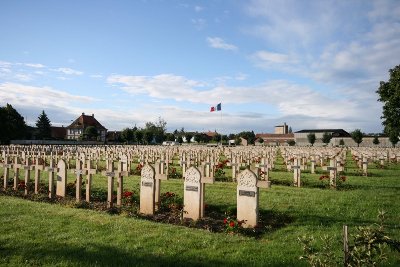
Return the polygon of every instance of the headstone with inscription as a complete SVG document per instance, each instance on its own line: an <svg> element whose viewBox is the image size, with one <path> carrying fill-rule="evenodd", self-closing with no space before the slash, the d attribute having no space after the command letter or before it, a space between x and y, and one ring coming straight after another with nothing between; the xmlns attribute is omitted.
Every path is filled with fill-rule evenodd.
<svg viewBox="0 0 400 267"><path fill-rule="evenodd" d="M145 165L144 165L141 171L140 197L140 213L148 215L153 215L155 210L155 171L153 167L148 164L147 164Z"/></svg>

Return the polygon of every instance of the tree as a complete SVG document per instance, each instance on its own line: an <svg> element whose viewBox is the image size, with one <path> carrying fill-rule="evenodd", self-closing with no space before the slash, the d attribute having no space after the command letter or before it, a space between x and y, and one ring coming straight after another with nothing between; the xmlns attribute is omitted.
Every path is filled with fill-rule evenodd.
<svg viewBox="0 0 400 267"><path fill-rule="evenodd" d="M327 145L330 141L332 138L332 134L328 133L329 132L324 132L322 139L322 142L326 144Z"/></svg>
<svg viewBox="0 0 400 267"><path fill-rule="evenodd" d="M200 135L197 131L194 135L194 141L198 143L200 143L202 140L201 133Z"/></svg>
<svg viewBox="0 0 400 267"><path fill-rule="evenodd" d="M89 126L85 129L84 134L84 139L87 140L96 140L98 135L98 131L97 131L96 127L92 126Z"/></svg>
<svg viewBox="0 0 400 267"><path fill-rule="evenodd" d="M222 134L221 139L223 142L224 143L228 143L228 136L227 135L223 135Z"/></svg>
<svg viewBox="0 0 400 267"><path fill-rule="evenodd" d="M191 143L191 139L193 138L193 134L188 132L186 134L185 132L185 136L184 134L187 143Z"/></svg>
<svg viewBox="0 0 400 267"><path fill-rule="evenodd" d="M381 81L378 89L376 92L379 96L378 101L383 102L383 114L380 119L383 119L382 124L384 127L384 131L386 135L395 137L400 135L400 64L392 69L389 70L390 77L388 82Z"/></svg>
<svg viewBox="0 0 400 267"><path fill-rule="evenodd" d="M43 109L42 114L40 114L36 123L37 130L36 131L36 138L40 140L46 139L50 139L51 137L51 126L50 121Z"/></svg>
<svg viewBox="0 0 400 267"><path fill-rule="evenodd" d="M129 143L130 142L134 141L135 135L133 129L128 128L124 128L121 133L121 136L124 141Z"/></svg>
<svg viewBox="0 0 400 267"><path fill-rule="evenodd" d="M142 129L139 129L134 132L134 133L136 141L140 144L143 143L143 139L144 133Z"/></svg>
<svg viewBox="0 0 400 267"><path fill-rule="evenodd" d="M215 142L219 143L221 141L222 137L220 134L216 133L213 137L212 140Z"/></svg>
<svg viewBox="0 0 400 267"><path fill-rule="evenodd" d="M166 133L165 136L165 140L168 141L175 141L175 137L174 134L170 133Z"/></svg>
<svg viewBox="0 0 400 267"><path fill-rule="evenodd" d="M183 139L181 135L179 135L177 139L177 142L181 144L183 143Z"/></svg>
<svg viewBox="0 0 400 267"><path fill-rule="evenodd" d="M394 131L390 133L389 138L390 142L392 143L393 147L395 147L399 140L399 137Z"/></svg>
<svg viewBox="0 0 400 267"><path fill-rule="evenodd" d="M7 103L5 107L0 107L0 120L1 124L0 129L0 144L7 144L13 139L22 139L26 138L27 132L27 127L23 117L9 104Z"/></svg>
<svg viewBox="0 0 400 267"><path fill-rule="evenodd" d="M314 143L315 143L316 139L315 133L309 133L307 136L308 141L311 145L312 147Z"/></svg>
<svg viewBox="0 0 400 267"><path fill-rule="evenodd" d="M373 144L376 145L378 145L380 142L378 136L375 136L373 140Z"/></svg>
<svg viewBox="0 0 400 267"><path fill-rule="evenodd" d="M292 133L292 127L289 127L288 132L288 133Z"/></svg>
<svg viewBox="0 0 400 267"><path fill-rule="evenodd" d="M260 137L257 139L257 141L258 143L263 144L264 143L264 139Z"/></svg>
<svg viewBox="0 0 400 267"><path fill-rule="evenodd" d="M152 131L148 130L144 130L143 137L143 138L146 143L146 144L150 144L153 140L154 136Z"/></svg>
<svg viewBox="0 0 400 267"><path fill-rule="evenodd" d="M248 144L254 144L255 140L255 135L253 131L249 132L251 131L243 131L245 132L241 132L236 135L236 141L240 140L240 136L241 137L247 140L248 142Z"/></svg>
<svg viewBox="0 0 400 267"><path fill-rule="evenodd" d="M295 146L296 142L293 140L288 140L287 143L289 146Z"/></svg>
<svg viewBox="0 0 400 267"><path fill-rule="evenodd" d="M354 141L356 142L358 147L360 146L358 145L362 142L363 136L363 134L360 129L357 129L352 132L351 131L351 136Z"/></svg>

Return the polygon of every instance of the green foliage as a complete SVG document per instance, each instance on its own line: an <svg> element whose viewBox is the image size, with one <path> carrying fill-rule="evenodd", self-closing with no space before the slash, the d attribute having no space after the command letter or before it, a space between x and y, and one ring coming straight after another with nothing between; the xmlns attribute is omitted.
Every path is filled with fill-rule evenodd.
<svg viewBox="0 0 400 267"><path fill-rule="evenodd" d="M293 140L288 140L287 143L289 146L293 146L297 143Z"/></svg>
<svg viewBox="0 0 400 267"><path fill-rule="evenodd" d="M344 140L342 139L340 139L339 144L340 146L344 146L345 144Z"/></svg>
<svg viewBox="0 0 400 267"><path fill-rule="evenodd" d="M331 236L325 235L319 239L322 241L322 249L317 249L315 244L316 240L313 236L307 236L305 235L298 238L298 241L302 244L303 248L303 255L298 259L304 260L308 262L310 266L326 267L331 266L337 266L338 262L335 262L333 251L334 251L333 246L333 239Z"/></svg>
<svg viewBox="0 0 400 267"><path fill-rule="evenodd" d="M0 108L0 144L9 144L10 140L17 139L22 139L26 138L27 132L27 127L23 117L9 104L6 104L6 106Z"/></svg>
<svg viewBox="0 0 400 267"><path fill-rule="evenodd" d="M144 142L143 141L144 134L143 130L136 130L134 133L136 141L140 144Z"/></svg>
<svg viewBox="0 0 400 267"><path fill-rule="evenodd" d="M183 143L183 139L181 135L179 135L177 139L177 142L181 144Z"/></svg>
<svg viewBox="0 0 400 267"><path fill-rule="evenodd" d="M98 135L98 132L96 127L92 126L88 126L84 131L84 139L87 140L96 140Z"/></svg>
<svg viewBox="0 0 400 267"><path fill-rule="evenodd" d="M389 70L390 77L388 82L381 81L378 89L376 92L379 96L378 101L383 102L383 113L381 117L384 128L384 132L389 136L393 136L393 138L400 136L400 80L400 64L392 69Z"/></svg>
<svg viewBox="0 0 400 267"><path fill-rule="evenodd" d="M315 133L309 133L307 136L308 141L311 145L312 147L314 143L315 143L316 139Z"/></svg>
<svg viewBox="0 0 400 267"><path fill-rule="evenodd" d="M332 138L332 134L328 133L329 132L324 132L322 139L322 142L326 144L328 144Z"/></svg>
<svg viewBox="0 0 400 267"><path fill-rule="evenodd" d="M129 128L124 128L121 133L122 140L126 142L131 142L135 141L135 131L134 133L133 129Z"/></svg>
<svg viewBox="0 0 400 267"><path fill-rule="evenodd" d="M191 143L191 139L193 138L194 134L189 132L188 132L186 133L185 134L185 138L187 143Z"/></svg>
<svg viewBox="0 0 400 267"><path fill-rule="evenodd" d="M360 129L357 129L352 132L351 131L351 136L353 140L357 143L357 146L360 146L358 145L362 142L363 136L364 134L362 133Z"/></svg>
<svg viewBox="0 0 400 267"><path fill-rule="evenodd" d="M51 124L49 119L44 111L44 109L41 114L39 116L37 121L36 122L37 131L36 132L36 138L40 140L46 139L50 139L51 137Z"/></svg>
<svg viewBox="0 0 400 267"><path fill-rule="evenodd" d="M392 130L389 134L389 139L393 146L394 147L395 147L399 140L399 138L398 134L397 134L393 131Z"/></svg>
<svg viewBox="0 0 400 267"><path fill-rule="evenodd" d="M143 133L143 139L146 144L150 144L153 140L154 136L154 133L150 130L145 130Z"/></svg>
<svg viewBox="0 0 400 267"><path fill-rule="evenodd" d="M380 142L378 136L375 136L373 140L373 144L376 145L378 145Z"/></svg>
<svg viewBox="0 0 400 267"><path fill-rule="evenodd" d="M400 253L400 242L389 237L384 228L385 215L385 211L379 211L378 218L380 223L368 226L360 226L356 227L356 233L352 236L353 240L349 246L348 254L346 262L347 266L375 266L387 260L387 256L385 253L387 247ZM333 252L335 249L333 245L334 237L325 235L321 238L322 244L322 248L318 249L313 236L304 235L298 238L298 241L303 245L303 254L300 259L305 260L312 266L337 266L340 262L344 262L340 258L336 258ZM337 246L340 246L339 241Z"/></svg>
<svg viewBox="0 0 400 267"><path fill-rule="evenodd" d="M215 134L212 139L213 141L218 143L222 140L222 136L220 134L216 133Z"/></svg>
<svg viewBox="0 0 400 267"><path fill-rule="evenodd" d="M167 192L160 195L160 210L165 211L179 211L183 209L183 198L176 194L172 192Z"/></svg>
<svg viewBox="0 0 400 267"><path fill-rule="evenodd" d="M247 140L248 142L248 144L254 144L255 140L255 135L253 131L249 132L251 131L243 131L245 132L241 132L236 135L236 139L238 139L235 141L239 141L241 137ZM239 143L241 142L236 142Z"/></svg>
<svg viewBox="0 0 400 267"><path fill-rule="evenodd" d="M158 121L154 122L146 122L144 132L145 137L144 138L148 145L154 139L155 142L159 144L163 142L165 139L166 126L167 124L165 120L160 117L159 116ZM151 135L151 140L149 140L149 139Z"/></svg>

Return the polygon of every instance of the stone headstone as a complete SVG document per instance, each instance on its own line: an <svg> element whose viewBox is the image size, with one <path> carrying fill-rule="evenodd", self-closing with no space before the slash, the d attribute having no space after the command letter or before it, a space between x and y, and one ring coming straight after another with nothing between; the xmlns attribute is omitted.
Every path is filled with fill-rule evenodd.
<svg viewBox="0 0 400 267"><path fill-rule="evenodd" d="M192 166L187 170L185 174L184 189L184 209L185 211L183 215L184 218L189 218L194 220L198 220L201 215L201 200L202 194L201 175L200 171L196 167Z"/></svg>
<svg viewBox="0 0 400 267"><path fill-rule="evenodd" d="M141 171L140 197L140 213L148 215L153 215L155 210L155 171L153 167L148 164L145 164Z"/></svg>
<svg viewBox="0 0 400 267"><path fill-rule="evenodd" d="M244 221L241 227L248 228L252 228L256 226L258 221L258 213L259 205L258 207L259 199L259 189L257 186L257 177L255 173L247 169L238 174L237 197L237 221Z"/></svg>
<svg viewBox="0 0 400 267"><path fill-rule="evenodd" d="M56 195L61 197L65 197L66 193L67 177L67 172L66 165L65 161L61 159L58 163L57 166L58 171L57 172L56 192Z"/></svg>

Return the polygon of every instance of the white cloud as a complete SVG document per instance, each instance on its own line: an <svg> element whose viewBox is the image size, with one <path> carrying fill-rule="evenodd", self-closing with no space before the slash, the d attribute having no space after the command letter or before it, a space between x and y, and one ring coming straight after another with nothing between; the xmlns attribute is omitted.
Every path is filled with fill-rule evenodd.
<svg viewBox="0 0 400 267"><path fill-rule="evenodd" d="M67 75L81 75L84 73L81 71L79 71L69 68L62 67L64 68L51 69L54 71L63 73Z"/></svg>
<svg viewBox="0 0 400 267"><path fill-rule="evenodd" d="M191 21L193 25L194 25L197 30L202 30L206 27L207 23L208 22L204 19L200 18L196 19L192 19Z"/></svg>
<svg viewBox="0 0 400 267"><path fill-rule="evenodd" d="M201 6L195 6L194 9L196 12L199 12L203 10L204 8Z"/></svg>
<svg viewBox="0 0 400 267"><path fill-rule="evenodd" d="M238 49L236 46L225 42L222 38L216 37L207 37L207 39L206 39L210 47L215 48L227 50L231 50L234 51Z"/></svg>
<svg viewBox="0 0 400 267"><path fill-rule="evenodd" d="M285 54L277 53L266 51L256 51L251 57L255 60L259 62L262 62L262 64L276 64L290 63L295 61L291 60L289 56Z"/></svg>
<svg viewBox="0 0 400 267"><path fill-rule="evenodd" d="M94 74L89 76L92 78L103 78L103 76L98 74Z"/></svg>
<svg viewBox="0 0 400 267"><path fill-rule="evenodd" d="M54 89L50 87L43 87L31 86L14 83L7 82L0 84L0 98L3 103L23 103L24 106L41 107L39 108L52 107L67 106L75 102L81 102L86 103L95 101L95 99L91 97L74 95L58 90Z"/></svg>
<svg viewBox="0 0 400 267"><path fill-rule="evenodd" d="M32 80L32 76L28 74L24 74L20 73L18 74L17 74L13 77L16 77L14 78L20 81L24 81L25 82L30 81Z"/></svg>
<svg viewBox="0 0 400 267"><path fill-rule="evenodd" d="M45 66L45 65L37 63L25 63L24 65L28 67L37 68L44 68Z"/></svg>

